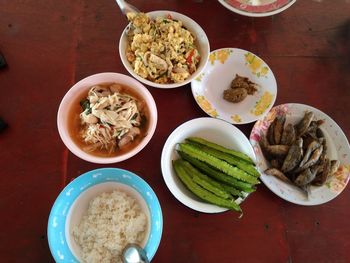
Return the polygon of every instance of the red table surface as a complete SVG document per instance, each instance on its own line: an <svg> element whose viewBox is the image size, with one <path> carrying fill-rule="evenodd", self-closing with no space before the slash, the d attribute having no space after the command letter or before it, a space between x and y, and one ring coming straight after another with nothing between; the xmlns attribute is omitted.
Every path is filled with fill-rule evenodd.
<svg viewBox="0 0 350 263"><path fill-rule="evenodd" d="M349 186L337 198L325 204L311 207L299 206L282 200L262 184L243 204L244 216L240 220L236 213L205 214L191 210L176 200L165 185L160 168L160 157L163 146L170 133L179 125L188 120L206 115L196 104L189 85L169 90L148 87L157 104L159 117L156 131L150 143L138 154L129 160L107 166L89 163L79 159L68 151L60 139L56 125L56 116L59 104L63 96L74 83L87 76L101 72L117 72L128 74L121 62L118 51L119 38L127 22L114 1L88 0L67 1L49 0L42 1L2 0L0 4L0 50L6 57L8 68L0 71L0 116L9 123L9 128L0 135L0 161L1 165L0 182L0 258L0 262L54 262L49 250L46 233L48 216L55 199L66 184L84 172L101 167L116 167L129 170L143 177L156 192L163 210L164 224L162 239L153 262L350 262L350 211ZM212 0L144 1L129 1L143 11L162 10L173 10L189 16L199 23L207 34L212 50L225 47L234 47L246 49L258 55L265 60L274 72L278 85L278 94L276 104L295 102L311 105L326 113L338 123L349 139L350 131L350 2L346 0L322 1L298 1L285 12L267 18L251 18L238 15L224 8L219 2ZM254 124L236 126L248 136Z"/></svg>

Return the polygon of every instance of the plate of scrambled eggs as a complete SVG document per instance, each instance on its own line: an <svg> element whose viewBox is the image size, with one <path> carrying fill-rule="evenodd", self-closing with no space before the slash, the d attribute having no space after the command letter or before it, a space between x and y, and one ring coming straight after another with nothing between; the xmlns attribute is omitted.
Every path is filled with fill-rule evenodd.
<svg viewBox="0 0 350 263"><path fill-rule="evenodd" d="M277 93L277 84L273 72L263 60L254 54L248 51L236 48L223 48L211 52L206 66L202 72L191 82L192 92L197 103L201 108L205 112L210 116L224 120L234 124L243 124L253 122L264 117L272 107L276 99Z"/></svg>
<svg viewBox="0 0 350 263"><path fill-rule="evenodd" d="M119 44L119 51L122 62L131 75L140 81L150 86L161 88L173 88L185 85L195 78L203 69L207 63L210 49L208 39L202 28L194 21L188 17L178 13L170 11L156 11L148 13L129 13L128 16L130 23L124 31Z"/></svg>

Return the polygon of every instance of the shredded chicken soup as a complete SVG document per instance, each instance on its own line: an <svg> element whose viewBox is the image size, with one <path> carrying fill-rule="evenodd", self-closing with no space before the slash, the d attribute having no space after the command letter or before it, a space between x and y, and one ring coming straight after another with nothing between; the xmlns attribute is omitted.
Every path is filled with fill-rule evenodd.
<svg viewBox="0 0 350 263"><path fill-rule="evenodd" d="M88 93L83 94L74 105L69 120L69 124L70 134L78 145L86 152L99 156L116 156L124 153L135 147L146 135L149 113L145 102L132 88L116 83L106 83L93 86L89 89Z"/></svg>

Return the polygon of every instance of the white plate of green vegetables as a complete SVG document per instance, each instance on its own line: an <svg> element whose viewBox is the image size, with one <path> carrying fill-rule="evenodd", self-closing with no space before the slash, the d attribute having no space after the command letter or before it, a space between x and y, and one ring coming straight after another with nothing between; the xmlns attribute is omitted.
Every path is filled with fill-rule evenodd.
<svg viewBox="0 0 350 263"><path fill-rule="evenodd" d="M206 117L207 118L199 118L188 121L176 128L169 136L163 148L161 159L161 167L164 180L171 193L182 203L188 207L197 211L208 213L218 213L230 210L242 212L240 205L245 198L256 189L256 186L259 182L259 174L255 168L255 153L249 141L243 133L237 128L231 124L223 120Z"/></svg>

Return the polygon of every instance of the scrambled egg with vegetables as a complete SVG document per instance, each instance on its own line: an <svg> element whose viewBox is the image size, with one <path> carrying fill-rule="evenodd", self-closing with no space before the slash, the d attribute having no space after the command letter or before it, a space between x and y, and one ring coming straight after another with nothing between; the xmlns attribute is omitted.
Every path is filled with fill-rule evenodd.
<svg viewBox="0 0 350 263"><path fill-rule="evenodd" d="M200 60L200 55L195 45L195 36L181 24L182 22L174 19L169 15L166 17L158 17L154 20L150 19L145 13L128 13L128 18L131 23L131 27L128 33L128 43L126 51L127 60L131 63L135 73L144 78L154 82L162 84L177 83L185 81L196 70Z"/></svg>

